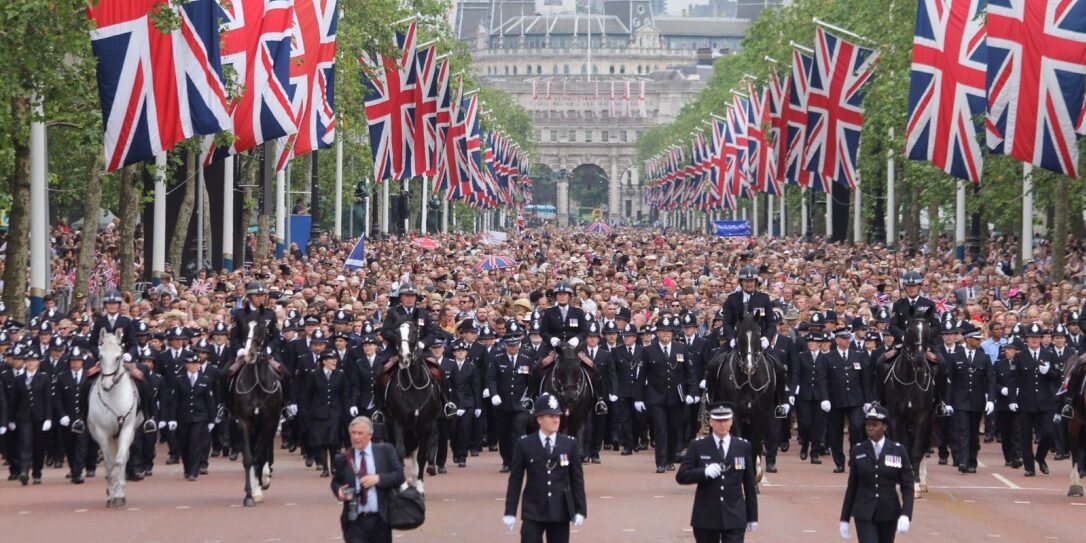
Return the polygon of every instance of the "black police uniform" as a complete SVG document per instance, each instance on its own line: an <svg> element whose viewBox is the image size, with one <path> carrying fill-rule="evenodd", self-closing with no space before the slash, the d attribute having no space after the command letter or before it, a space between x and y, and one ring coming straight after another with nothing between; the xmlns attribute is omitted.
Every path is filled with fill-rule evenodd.
<svg viewBox="0 0 1086 543"><path fill-rule="evenodd" d="M307 446L314 455L317 462L324 470L323 476L328 476L329 458L333 456L341 443L341 434L345 419L348 415L349 398L353 395L346 374L340 370L332 369L327 376L325 369L321 368L308 373L302 385L300 408L304 413L307 421Z"/></svg>
<svg viewBox="0 0 1086 543"><path fill-rule="evenodd" d="M454 414L450 421L450 437L452 444L454 462L461 464L466 463L471 432L471 425L475 409L480 407L482 384L482 378L473 362L466 358L459 367L454 358L445 358L441 363L441 368L444 375L443 383L446 387L446 395L459 409L464 411L463 415L458 416ZM439 449L439 466L443 465L441 453Z"/></svg>
<svg viewBox="0 0 1086 543"><path fill-rule="evenodd" d="M418 326L418 341L425 342L429 340L435 335L437 327L432 321L428 310L415 305L409 308L399 304L390 309L382 322L381 336L387 343L388 348L398 353L400 340L399 327L402 323L412 321Z"/></svg>
<svg viewBox="0 0 1086 543"><path fill-rule="evenodd" d="M352 404L358 407L360 414L371 418L373 413L381 408L383 392L379 384L384 365L387 361L387 357L375 352L372 358L368 357L360 347L356 352L354 358L355 369L353 373L354 384L352 389L355 395Z"/></svg>
<svg viewBox="0 0 1086 543"><path fill-rule="evenodd" d="M993 379L989 396L995 399L996 422L1005 464L1009 466L1020 467L1021 450L1018 441L1019 432L1018 427L1018 414L1010 408L1012 404L1017 404L1018 382L1018 370L1016 360L1008 357L1005 351L1001 352L993 367Z"/></svg>
<svg viewBox="0 0 1086 543"><path fill-rule="evenodd" d="M745 313L761 314L760 322L762 329L762 337L771 337L776 327L771 301L768 295L764 292L754 291L748 294L741 289L728 295L723 307L723 332L727 341L734 338L737 325L742 322Z"/></svg>
<svg viewBox="0 0 1086 543"><path fill-rule="evenodd" d="M724 451L724 444L718 445L717 435L711 434L691 441L676 475L677 483L686 485L697 484L691 520L695 541L699 543L712 542L738 543L743 541L747 524L758 521L758 508L755 460L751 444L741 438L733 436L724 440L730 442ZM721 476L710 479L705 474L705 468L712 464L722 464Z"/></svg>
<svg viewBox="0 0 1086 543"><path fill-rule="evenodd" d="M106 313L95 319L92 325L90 339L90 348L97 359L98 351L98 341L103 330L109 333L113 333L119 330L123 331L122 342L123 349L126 351L135 344L135 336L131 319L127 316L118 313L111 319Z"/></svg>
<svg viewBox="0 0 1086 543"><path fill-rule="evenodd" d="M828 438L834 462L838 470L843 470L845 459L843 448L843 434L847 422L849 432L850 447L854 448L864 436L863 409L864 404L870 401L872 381L871 371L867 366L865 357L859 352L849 349L843 358L838 348L834 345L825 356L827 367L827 381L831 410L828 415Z"/></svg>
<svg viewBox="0 0 1086 543"><path fill-rule="evenodd" d="M577 514L587 517L587 502L585 494L583 469L580 449L575 439L558 433L549 436L552 440L551 450L545 449L545 441L540 438L540 432L521 437L516 443L511 463L505 503L505 516L515 516L519 505L521 509L521 543L543 542L544 533L548 543L566 543L569 539L570 523Z"/></svg>
<svg viewBox="0 0 1086 543"><path fill-rule="evenodd" d="M876 456L874 443L868 438L852 449L850 456L850 472L840 518L840 522L848 522L851 516L855 521L857 534L860 543L890 543L894 541L898 519L902 514L912 519L914 494L914 475L907 448L884 437L880 454ZM902 495L899 501L898 490Z"/></svg>
<svg viewBox="0 0 1086 543"><path fill-rule="evenodd" d="M95 471L97 463L97 448L86 431L76 433L71 431L72 423L83 419L84 415L80 399L80 386L83 380L87 379L86 369L80 369L77 376L69 369L56 374L53 382L54 418L60 428L59 433L67 461L70 467L71 481L81 483L84 467L89 472ZM69 418L67 426L60 425L59 421L65 417Z"/></svg>
<svg viewBox="0 0 1086 543"><path fill-rule="evenodd" d="M825 354L819 351L802 350L797 355L797 360L792 380L791 390L795 397L798 437L801 448L800 457L805 460L809 450L812 463L820 463L819 457L824 446L823 439L825 432L826 417L820 406L822 401L829 400L828 377L828 362Z"/></svg>
<svg viewBox="0 0 1086 543"><path fill-rule="evenodd" d="M591 348L586 345L583 350L584 354L592 360L595 371L599 378L592 385L600 387L595 390L595 400L606 402L608 398L617 388L617 378L610 352L602 345ZM600 463L599 456L606 436L608 435L607 426L608 413L603 413L595 409L590 417L586 435L590 436L583 452L594 463Z"/></svg>
<svg viewBox="0 0 1086 543"><path fill-rule="evenodd" d="M617 387L614 392L619 398L615 405L615 414L614 418L618 427L618 440L624 454L630 454L638 443L634 441L636 421L642 418L642 414L635 411L634 406L635 399L640 385L639 379L642 347L638 345L629 346L619 345L610 350L614 364Z"/></svg>
<svg viewBox="0 0 1086 543"><path fill-rule="evenodd" d="M1050 414L1054 409L1056 401L1051 384L1061 378L1052 367L1052 355L1041 348L1035 355L1027 348L1016 354L1015 361L1017 367L1017 397L1019 408L1019 441L1026 474L1034 473L1035 462L1041 466L1042 472L1047 471L1046 456L1052 449L1053 422ZM1038 435L1038 444L1035 454L1032 446L1034 434ZM1049 372L1042 374L1040 368L1043 363L1049 364Z"/></svg>
<svg viewBox="0 0 1086 543"><path fill-rule="evenodd" d="M534 358L519 352L514 356L506 352L497 355L488 368L486 387L493 397L501 398L499 405L495 406L491 403L497 433L499 449L503 466L508 467L512 460L514 443L527 432L530 412L525 407L524 400L533 397L529 388L532 374L536 364Z"/></svg>
<svg viewBox="0 0 1086 543"><path fill-rule="evenodd" d="M564 343L577 336L579 343L583 343L587 334L588 324L584 311L580 308L566 304L565 309L565 319L562 314L562 306L555 305L548 308L543 312L541 323L543 340L550 347L551 338L558 338L560 342Z"/></svg>
<svg viewBox="0 0 1086 543"><path fill-rule="evenodd" d="M635 388L635 399L645 404L652 427L655 444L655 458L657 470L671 466L676 461L681 445L680 441L683 419L684 400L686 395L694 393L696 383L691 383L692 371L687 361L686 345L672 340L668 346L669 354L665 355L664 346L656 341L642 350L640 361L642 371L640 386Z"/></svg>
<svg viewBox="0 0 1086 543"><path fill-rule="evenodd" d="M950 395L947 403L954 409L955 428L954 432L959 441L958 447L959 453L958 459L960 471L976 470L977 464L977 456L979 449L979 426L984 414L986 403L994 378L993 365L985 352L979 347L975 350L963 349L962 355L950 369Z"/></svg>
<svg viewBox="0 0 1086 543"><path fill-rule="evenodd" d="M210 446L210 431L207 425L214 422L216 414L216 408L212 391L212 384L208 376L202 372L197 372L196 382L191 384L188 371L184 370L174 377L175 382L174 387L176 395L175 416L170 419L178 422L177 432L178 446L186 478L196 479L202 460L206 456L204 448Z"/></svg>
<svg viewBox="0 0 1086 543"><path fill-rule="evenodd" d="M16 437L19 449L19 463L22 470L21 476L25 478L29 470L35 480L41 480L46 450L46 431L41 428L46 420L52 420L53 405L51 393L52 389L50 376L39 369L29 380L25 371L15 382L15 395L11 418L16 424Z"/></svg>

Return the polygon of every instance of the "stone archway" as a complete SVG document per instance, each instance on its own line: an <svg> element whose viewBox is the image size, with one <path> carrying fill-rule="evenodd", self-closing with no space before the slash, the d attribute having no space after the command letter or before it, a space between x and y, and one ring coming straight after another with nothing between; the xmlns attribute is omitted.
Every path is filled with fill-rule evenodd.
<svg viewBox="0 0 1086 543"><path fill-rule="evenodd" d="M582 163L569 172L568 203L570 220L571 224L584 224L592 221L593 211L597 209L608 210L610 205L611 179L605 169L596 163Z"/></svg>

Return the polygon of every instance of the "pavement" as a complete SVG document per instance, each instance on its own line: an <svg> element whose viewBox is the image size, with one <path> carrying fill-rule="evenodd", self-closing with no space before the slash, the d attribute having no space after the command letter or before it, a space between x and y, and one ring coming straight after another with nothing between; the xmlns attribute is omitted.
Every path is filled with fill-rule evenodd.
<svg viewBox="0 0 1086 543"><path fill-rule="evenodd" d="M154 477L128 484L126 508L106 510L103 471L82 485L71 485L64 477L65 470L46 468L43 485L22 487L16 482L0 481L0 536L5 543L59 541L77 538L80 543L113 542L315 542L340 540L339 505L330 492L329 481L305 466L298 455L279 451L272 485L263 503L254 508L242 508L243 480L240 462L211 458L210 473L195 482L185 481L179 465L163 466L164 451L160 451ZM1067 498L1070 463L1049 461L1052 475L1025 478L1020 470L1005 469L996 443L983 445L978 473L963 476L952 467L929 464L929 491L916 501L912 530L897 541L950 540L954 543L1005 541L1081 541L1086 521L1086 498ZM673 471L656 475L651 450L628 456L605 451L600 465L585 465L588 519L580 529L573 529L573 541L686 542L694 540L688 523L695 488L676 484ZM827 457L821 466L800 462L795 445L788 453L778 455L779 474L768 474L759 494L760 527L745 540L752 542L838 542L838 519L848 474L832 474L833 464ZM449 467L449 474L426 478L427 522L418 530L394 533L395 542L467 541L516 542L518 535L507 532L501 522L507 476L499 473L500 459L497 453L487 452L469 459L467 468Z"/></svg>

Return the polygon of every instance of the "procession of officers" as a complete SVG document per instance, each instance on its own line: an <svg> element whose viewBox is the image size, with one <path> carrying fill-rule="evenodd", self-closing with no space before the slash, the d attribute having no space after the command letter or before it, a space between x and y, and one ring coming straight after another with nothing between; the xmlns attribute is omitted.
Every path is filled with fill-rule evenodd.
<svg viewBox="0 0 1086 543"><path fill-rule="evenodd" d="M176 327L161 332L119 313L122 299L115 291L105 296L101 313L66 330L54 329L61 316L51 308L24 324L12 321L0 307L0 425L11 480L40 484L44 466L70 466L67 476L75 485L94 475L98 454L84 424L87 391L94 379L99 333L123 330L126 365L135 367L145 421L126 472L133 481L153 475L156 440L167 443L167 464L183 463L189 481L207 472L210 456L238 457L232 448L225 399L231 367L244 353L245 335L237 324L237 311L260 311L276 323L269 346L288 379L282 446L301 451L307 464L328 477L331 457L348 442L347 423L356 416L383 419L381 375L399 349L398 325L409 320L419 324L420 343L441 369L444 408L432 453L432 474L445 473L450 463L462 468L485 448L500 452L503 473L514 467L518 440L540 428L533 416L541 375L559 344L575 347L593 380L594 406L584 443L578 444L578 463L599 463L605 446L628 455L653 447L653 466L662 474L692 460L687 445L701 433L704 397L716 374L711 360L733 347L736 326L747 313L761 316L761 346L781 365L787 379L774 393L778 421L766 447L766 471L776 472L776 453L788 451L794 413L801 459L819 465L828 454L838 474L868 435L865 425L884 402L873 375L884 353L900 347L907 314L933 308L935 303L920 294L924 277L915 270L902 274L904 297L878 310L873 323L858 318L841 326L834 310L811 311L805 323L758 290L757 269L749 265L739 271L740 286L714 315L662 311L639 329L627 309L597 320L575 305L571 284L562 281L540 298L526 326L515 321L477 322L472 315L461 320L454 335L436 326L412 284L400 285L390 309L380 322L366 322L342 310L324 316L317 307L307 315L291 310L284 322L277 322L266 289L257 281L248 285L231 324L218 322L209 330ZM1065 375L1081 381L1078 355L1085 343L1076 312L1051 331L1031 322L1016 328L1012 336L991 344L971 322L931 319L940 332L934 344L939 422L936 439L940 464L952 462L962 474L976 472L982 422L987 443L998 436L1007 466L1023 467L1025 476L1048 472L1049 454L1066 459L1065 424L1073 396L1082 393L1078 381L1066 391ZM731 463L714 476L743 471L749 464ZM744 530L756 527L756 510L748 505ZM724 526L724 540L733 540L737 526ZM696 482L680 468L680 482Z"/></svg>

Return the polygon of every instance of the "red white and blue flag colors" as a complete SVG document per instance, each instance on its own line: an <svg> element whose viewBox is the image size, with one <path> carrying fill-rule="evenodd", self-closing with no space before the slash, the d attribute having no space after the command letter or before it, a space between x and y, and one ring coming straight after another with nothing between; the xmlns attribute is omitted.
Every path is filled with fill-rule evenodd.
<svg viewBox="0 0 1086 543"><path fill-rule="evenodd" d="M750 94L747 106L748 157L751 186L754 192L764 192L774 195L780 195L780 188L774 183L775 161L771 147L767 139L767 132L770 128L769 101L769 91L766 87L756 88L748 79L748 87Z"/></svg>
<svg viewBox="0 0 1086 543"><path fill-rule="evenodd" d="M288 91L290 69L291 41L294 17L294 0L234 0L230 2L221 2L224 18L221 55L223 64L233 68L242 92L228 103L231 112L234 138L230 145L216 148L207 157L209 161L247 151L265 142L277 139L297 132L296 122Z"/></svg>
<svg viewBox="0 0 1086 543"><path fill-rule="evenodd" d="M453 199L453 192L459 190L461 177L456 158L459 148L459 139L463 136L466 125L461 119L460 105L462 101L460 93L463 84L458 80L456 95L452 95L452 85L447 85L442 100L448 100L448 105L441 108L448 120L446 125L442 127L442 114L439 113L438 127L441 138L441 149L438 153L437 172L434 189L437 194L445 193L447 199Z"/></svg>
<svg viewBox="0 0 1086 543"><path fill-rule="evenodd" d="M733 98L733 107L729 109L727 115L731 137L726 144L725 153L734 158L731 162L730 182L731 181L730 189L733 195L749 198L750 181L749 172L747 118L748 99L737 94Z"/></svg>
<svg viewBox="0 0 1086 543"><path fill-rule="evenodd" d="M164 0L103 1L86 9L96 28L90 32L93 51L98 60L97 77L105 131L104 142L106 171L114 171L126 165L147 160L172 148L180 141L193 136L214 134L230 129L231 123L227 107L227 94L223 84L220 51L219 8L214 0L193 0L177 7ZM175 12L179 24L175 29L165 34L156 27L150 12L165 8Z"/></svg>
<svg viewBox="0 0 1086 543"><path fill-rule="evenodd" d="M985 28L982 16L986 0L923 0L919 2L914 39L905 155L911 159L931 162L952 176L980 184L983 162L978 134L982 131L980 122L986 106L986 65Z"/></svg>
<svg viewBox="0 0 1086 543"><path fill-rule="evenodd" d="M1086 0L989 0L987 20L987 80L988 110L986 120L986 143L993 153L1006 155L1064 175L1077 177L1078 156L1076 123L1081 124L1086 80Z"/></svg>
<svg viewBox="0 0 1086 543"><path fill-rule="evenodd" d="M413 20L405 32L396 32L395 37L400 53L398 57L379 55L376 63L363 54L362 83L367 89L365 102L371 149L374 160L375 181L409 179L415 175L415 165L413 157L416 102L416 24Z"/></svg>
<svg viewBox="0 0 1086 543"><path fill-rule="evenodd" d="M779 167L778 163L783 161L784 153L784 136L787 131L787 124L784 114L788 78L781 82L775 66L770 66L770 78L768 86L768 100L767 105L769 121L768 126L768 138L771 142L769 146L773 160L769 170L769 180L771 184L773 194L782 195L784 180L783 169Z"/></svg>
<svg viewBox="0 0 1086 543"><path fill-rule="evenodd" d="M416 80L414 125L413 130L414 144L413 155L415 175L434 175L436 170L437 132L437 117L440 89L440 73L436 47L428 46L417 50L414 65Z"/></svg>
<svg viewBox="0 0 1086 543"><path fill-rule="evenodd" d="M779 163L779 169L783 174L785 181L789 184L821 190L826 193L830 188L824 184L822 176L817 175L804 167L807 127L807 102L809 94L809 81L813 58L793 47L792 75L787 79L786 96L784 103L783 117L786 127L784 135L784 154ZM818 180L812 184L812 179Z"/></svg>
<svg viewBox="0 0 1086 543"><path fill-rule="evenodd" d="M824 28L818 27L816 31L814 58L810 78L810 87L807 108L807 133L805 166L831 181L855 188L860 180L857 157L864 118L863 113L864 86L871 78L879 55L877 51L859 46L840 38Z"/></svg>
<svg viewBox="0 0 1086 543"><path fill-rule="evenodd" d="M336 37L338 18L338 0L294 0L295 14L293 45L290 67L290 90L298 129L297 133L288 137L280 155L277 168L282 170L291 158L331 147L335 139L335 71Z"/></svg>

